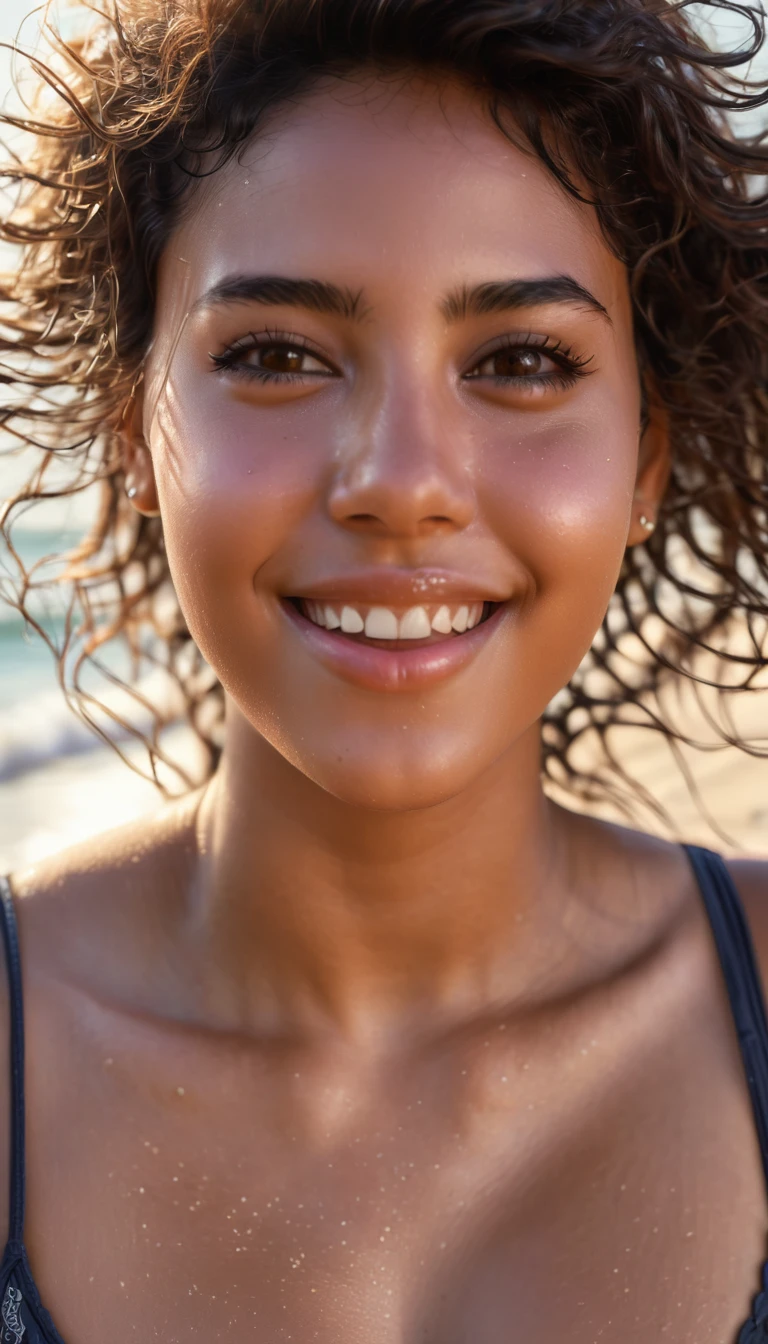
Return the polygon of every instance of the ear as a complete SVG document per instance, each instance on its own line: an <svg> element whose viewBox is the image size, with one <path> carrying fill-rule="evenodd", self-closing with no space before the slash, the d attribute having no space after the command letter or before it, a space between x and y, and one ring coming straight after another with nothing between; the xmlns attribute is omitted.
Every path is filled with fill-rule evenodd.
<svg viewBox="0 0 768 1344"><path fill-rule="evenodd" d="M144 405L143 384L139 384L126 409L119 435L120 448L125 476L125 489L131 503L138 512L146 516L159 516L160 512L152 458L143 433L143 417Z"/></svg>
<svg viewBox="0 0 768 1344"><path fill-rule="evenodd" d="M670 476L671 462L668 413L652 395L652 389L648 389L647 421L640 440L637 471L630 526L627 541L628 546L647 541L655 526L659 510Z"/></svg>

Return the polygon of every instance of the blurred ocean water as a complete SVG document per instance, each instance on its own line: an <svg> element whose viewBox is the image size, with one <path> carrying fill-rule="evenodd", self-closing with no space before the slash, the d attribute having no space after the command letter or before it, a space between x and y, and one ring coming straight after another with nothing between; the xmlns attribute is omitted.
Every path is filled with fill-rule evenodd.
<svg viewBox="0 0 768 1344"><path fill-rule="evenodd" d="M56 655L43 638L8 601L0 602L0 783L64 754L91 750L98 744L71 713L59 685ZM13 544L26 571L49 559L37 572L40 578L51 578L61 566L61 558L79 542L81 533L62 529L15 530ZM54 584L50 593L32 593L25 603L35 620L39 622L57 650L61 648L65 630L66 590L58 593ZM0 552L0 595L12 595L21 582L14 559ZM121 647L107 652L102 660L118 675L128 675L128 661Z"/></svg>
<svg viewBox="0 0 768 1344"><path fill-rule="evenodd" d="M0 710L5 711L34 701L36 695L50 689L55 683L54 665L52 657L43 640L36 633L27 631L22 616L3 602L0 606ZM47 556L75 543L76 538L61 530L17 532L15 539L26 568ZM61 618L47 621L47 625L54 637L60 637L63 625ZM0 582L8 568L7 560L5 564L0 563Z"/></svg>
<svg viewBox="0 0 768 1344"><path fill-rule="evenodd" d="M67 845L156 809L163 802L160 794L107 747L73 714L57 682L56 662L50 650L36 632L27 630L20 614L0 602L0 872L27 866ZM55 529L17 530L14 540L25 566L70 548L80 539L80 532ZM58 646L63 632L63 612L37 602L35 614ZM127 660L117 650L110 658L113 671L127 672ZM144 765L140 751L126 743L122 748L137 767ZM8 582L8 559L0 556L0 581Z"/></svg>

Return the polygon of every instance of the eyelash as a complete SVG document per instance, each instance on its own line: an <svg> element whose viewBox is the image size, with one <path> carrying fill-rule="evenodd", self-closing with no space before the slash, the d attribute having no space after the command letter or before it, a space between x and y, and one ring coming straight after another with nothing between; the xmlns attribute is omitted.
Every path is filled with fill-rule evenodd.
<svg viewBox="0 0 768 1344"><path fill-rule="evenodd" d="M535 351L548 357L559 367L558 372L526 376L514 375L474 375L474 377L492 377L498 383L561 389L570 388L582 377L592 372L588 367L592 357L581 357L560 341L556 342L529 333L525 336L506 336L482 355L476 364L482 364L495 355L506 350ZM308 376L321 376L316 374L277 372L237 363L241 356L255 350L278 348L285 350L298 350L321 362L324 358L314 351L302 337L290 333L265 330L260 333L251 332L235 341L217 353L210 352L209 356L217 372L266 383L286 383L301 382Z"/></svg>
<svg viewBox="0 0 768 1344"><path fill-rule="evenodd" d="M210 352L209 355L218 373L230 373L235 376L258 380L263 383L274 382L289 382L302 381L308 374L286 373L278 373L252 366L238 365L237 361L242 355L258 349L280 348L287 350L298 350L320 361L324 358L316 353L303 338L290 333L265 329L262 333L251 332L228 345L219 353Z"/></svg>
<svg viewBox="0 0 768 1344"><path fill-rule="evenodd" d="M587 376L593 371L587 367L592 361L592 356L587 357L576 354L572 347L565 346L562 341L553 341L549 338L541 338L530 332L525 335L507 335L483 353L477 364L481 364L505 350L534 351L550 358L558 367L558 372L532 375L527 377L512 375L489 375L502 385L527 384L547 388L561 389L573 387L581 377Z"/></svg>

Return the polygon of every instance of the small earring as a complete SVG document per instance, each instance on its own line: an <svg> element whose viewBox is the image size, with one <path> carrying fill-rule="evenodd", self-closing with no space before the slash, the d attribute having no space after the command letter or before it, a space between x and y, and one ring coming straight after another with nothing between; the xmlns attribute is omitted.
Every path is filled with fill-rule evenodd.
<svg viewBox="0 0 768 1344"><path fill-rule="evenodd" d="M645 514L640 514L639 519L640 525L645 528L648 532L652 532L655 527L655 522L647 518Z"/></svg>
<svg viewBox="0 0 768 1344"><path fill-rule="evenodd" d="M136 497L137 493L137 488L134 484L126 489L126 494L128 498L132 500Z"/></svg>

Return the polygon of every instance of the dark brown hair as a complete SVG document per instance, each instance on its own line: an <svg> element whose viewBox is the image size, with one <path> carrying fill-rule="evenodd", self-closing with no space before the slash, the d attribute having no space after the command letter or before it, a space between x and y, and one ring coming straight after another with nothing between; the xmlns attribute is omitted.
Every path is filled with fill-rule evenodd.
<svg viewBox="0 0 768 1344"><path fill-rule="evenodd" d="M162 756L160 730L174 709L148 703L137 680L144 661L164 663L214 768L223 693L193 645L170 586L160 519L138 517L126 502L117 440L151 340L156 268L172 228L194 199L194 182L235 155L276 105L303 95L319 77L366 67L431 70L470 81L500 127L538 155L568 192L593 203L607 242L630 271L640 374L671 425L672 474L654 535L627 551L615 595L589 658L544 717L543 760L548 776L584 798L627 797L607 733L627 716L664 734L673 745L684 737L663 711L658 693L672 670L699 680L701 651L714 650L727 688L750 688L765 659L768 602L767 527L768 203L764 189L768 150L729 129L727 113L762 106L768 94L735 78L763 41L762 18L747 5L715 0L708 6L746 19L750 40L739 53L715 53L691 29L687 0L186 0L113 0L80 41L52 37L54 53L46 64L33 60L40 91L27 116L4 120L32 137L4 171L13 202L0 223L0 237L22 246L22 265L0 283L3 424L17 442L40 450L34 477L6 508L3 528L13 556L12 519L31 502L101 484L101 513L66 574L72 603L62 643L51 640L29 610L29 596L40 579L20 569L18 607L49 641L59 661L61 684L84 716L106 733L81 678L109 640L124 639L133 653L134 692L154 726L133 728L147 743L152 771ZM606 752L603 768L585 772L574 765L574 746L595 728ZM47 485L56 458L70 471L63 485ZM734 613L740 616L740 641L725 648ZM721 725L724 739L760 753Z"/></svg>

